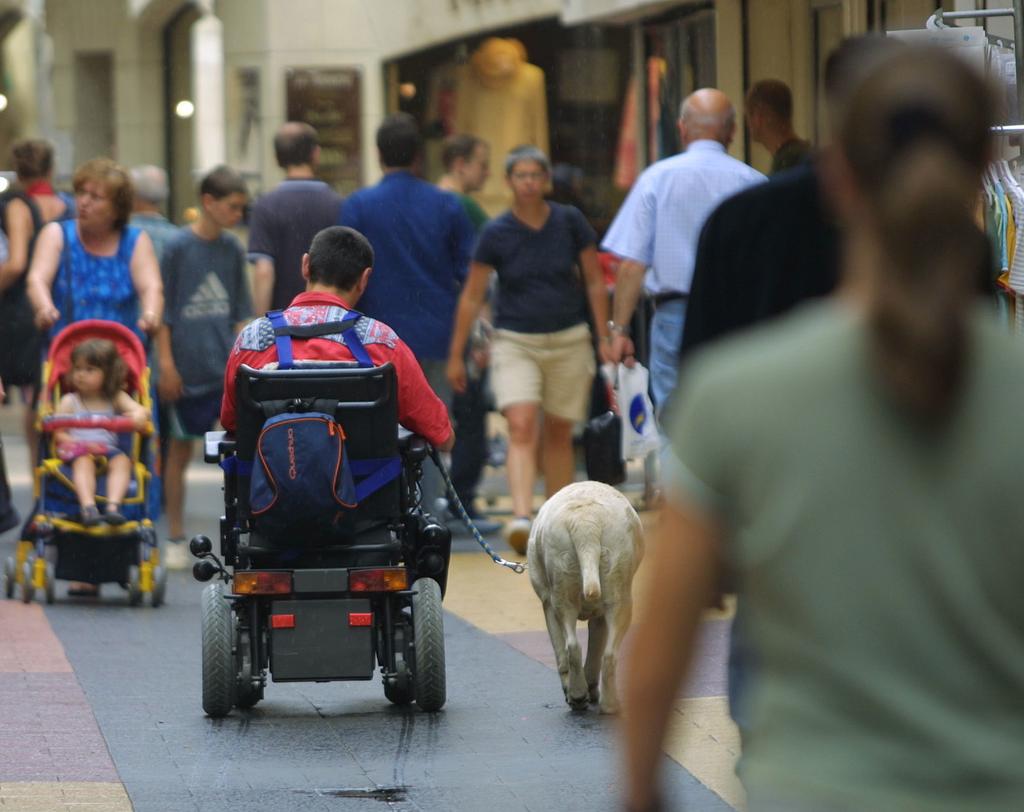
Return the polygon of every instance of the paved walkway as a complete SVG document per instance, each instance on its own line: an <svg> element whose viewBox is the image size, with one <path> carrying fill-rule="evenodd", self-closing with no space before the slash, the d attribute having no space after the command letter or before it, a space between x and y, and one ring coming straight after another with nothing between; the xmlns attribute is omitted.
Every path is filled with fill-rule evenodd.
<svg viewBox="0 0 1024 812"><path fill-rule="evenodd" d="M93 711L61 645L40 606L0 600L0 705L4 715L0 730L0 753L4 753L0 775L0 810L128 810L132 808ZM728 717L725 696L725 664L730 613L708 613L695 672L677 702L665 753L732 807L743 807L743 794L732 770L739 750L738 734ZM446 610L550 669L550 708L560 707L563 700L540 605L526 577L494 565L470 540L456 542L445 606ZM7 458L12 480L21 488L28 484L24 448L18 436L15 410L0 410L0 429L7 440ZM196 491L220 484L217 469L195 463L188 478ZM642 565L635 586L638 612L642 607L647 567ZM498 493L493 513L501 515L506 497ZM492 477L489 486L493 491L501 478ZM653 514L644 515L645 524L654 522Z"/></svg>
<svg viewBox="0 0 1024 812"><path fill-rule="evenodd" d="M733 769L739 753L739 734L729 715L726 697L726 668L729 626L732 608L724 612L709 612L703 626L700 648L694 660L694 672L674 706L674 718L665 750L668 755L733 807L743 807L745 796ZM552 701L561 701L561 689L541 607L526 575L519 576L495 565L485 556L470 551L453 555L445 608L553 670L550 684ZM642 611L647 568L642 564L634 585L637 612ZM586 651L586 625L580 624L581 644ZM628 650L628 635L623 648ZM654 519L644 516L649 524Z"/></svg>

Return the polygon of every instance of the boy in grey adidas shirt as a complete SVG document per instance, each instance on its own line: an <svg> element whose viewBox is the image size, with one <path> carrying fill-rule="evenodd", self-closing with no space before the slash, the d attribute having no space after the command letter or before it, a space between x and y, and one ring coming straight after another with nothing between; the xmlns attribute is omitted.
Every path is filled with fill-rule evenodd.
<svg viewBox="0 0 1024 812"><path fill-rule="evenodd" d="M245 182L235 171L223 166L213 170L200 182L200 216L196 222L183 228L167 244L160 262L165 294L164 323L158 334L159 371L158 393L167 406L168 422L164 429L170 439L162 472L170 540L165 552L165 565L171 568L186 568L190 559L184 544L184 474L192 454L194 441L213 427L219 414L225 365L237 332L253 315L243 247L237 238L225 230L238 224L248 198Z"/></svg>

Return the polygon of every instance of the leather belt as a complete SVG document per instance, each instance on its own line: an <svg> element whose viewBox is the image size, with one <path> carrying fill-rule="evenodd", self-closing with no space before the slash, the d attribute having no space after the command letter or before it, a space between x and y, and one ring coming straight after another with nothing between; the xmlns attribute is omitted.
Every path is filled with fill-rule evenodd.
<svg viewBox="0 0 1024 812"><path fill-rule="evenodd" d="M688 294L676 291L667 291L656 294L651 297L652 302L655 308L659 307L669 302L688 298Z"/></svg>

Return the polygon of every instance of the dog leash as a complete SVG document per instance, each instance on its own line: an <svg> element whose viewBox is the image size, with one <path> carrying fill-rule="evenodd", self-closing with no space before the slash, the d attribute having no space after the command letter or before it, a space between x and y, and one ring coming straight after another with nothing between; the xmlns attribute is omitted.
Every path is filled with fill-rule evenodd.
<svg viewBox="0 0 1024 812"><path fill-rule="evenodd" d="M483 537L469 516L457 494L446 467L443 463L437 450L431 447L430 454L432 460L444 479L449 497L449 504L454 505L459 516L469 529L477 542L485 552L489 555L493 562L509 569L518 574L525 573L526 565L520 562L509 561L496 554Z"/></svg>

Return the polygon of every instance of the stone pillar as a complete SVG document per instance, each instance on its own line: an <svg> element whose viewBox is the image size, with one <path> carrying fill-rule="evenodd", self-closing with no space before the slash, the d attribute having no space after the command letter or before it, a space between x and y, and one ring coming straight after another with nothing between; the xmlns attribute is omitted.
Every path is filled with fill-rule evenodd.
<svg viewBox="0 0 1024 812"><path fill-rule="evenodd" d="M192 98L195 106L194 121L194 171L198 174L204 174L215 166L226 162L224 72L223 27L221 20L212 14L207 14L194 23L191 34L192 38L193 86Z"/></svg>

